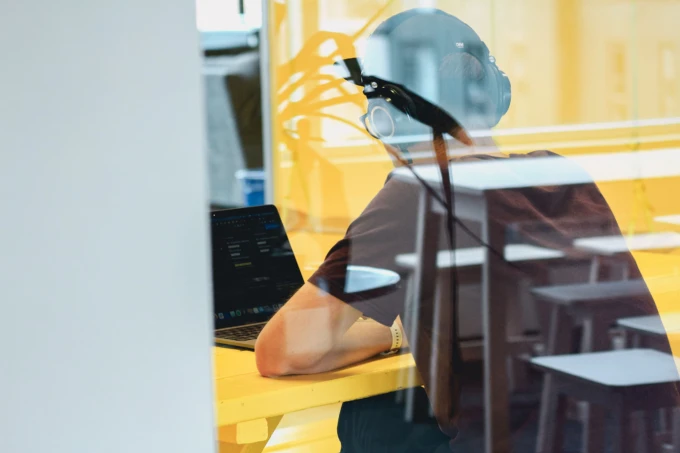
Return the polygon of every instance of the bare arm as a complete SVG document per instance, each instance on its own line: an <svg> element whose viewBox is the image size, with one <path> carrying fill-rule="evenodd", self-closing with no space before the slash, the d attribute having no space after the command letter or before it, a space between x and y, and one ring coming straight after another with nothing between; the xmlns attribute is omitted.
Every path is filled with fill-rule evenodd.
<svg viewBox="0 0 680 453"><path fill-rule="evenodd" d="M390 348L392 341L392 336L389 328L372 320L357 322L361 315L359 311L310 283L306 283L269 322L258 338L255 349L257 366L261 374L267 376L276 376L292 374L313 374L339 368L371 357Z"/></svg>

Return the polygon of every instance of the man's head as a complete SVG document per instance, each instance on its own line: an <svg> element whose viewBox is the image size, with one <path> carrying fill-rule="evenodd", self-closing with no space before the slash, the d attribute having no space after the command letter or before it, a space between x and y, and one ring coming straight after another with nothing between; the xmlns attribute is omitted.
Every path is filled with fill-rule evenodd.
<svg viewBox="0 0 680 453"><path fill-rule="evenodd" d="M486 46L472 28L450 14L434 9L413 9L393 16L381 24L368 39L362 62L363 74L374 76L399 84L443 109L468 129L481 129L493 127L507 111L510 101L510 83L504 73L498 69ZM404 126L403 122L398 128L397 135L417 134L424 131L414 124ZM373 117L378 120L384 109L378 109ZM374 107L379 104L373 102L368 108Z"/></svg>

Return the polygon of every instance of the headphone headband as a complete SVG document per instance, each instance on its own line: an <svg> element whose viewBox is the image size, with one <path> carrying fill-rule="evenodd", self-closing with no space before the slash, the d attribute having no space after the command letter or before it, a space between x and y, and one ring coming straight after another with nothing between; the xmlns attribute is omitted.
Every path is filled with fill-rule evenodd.
<svg viewBox="0 0 680 453"><path fill-rule="evenodd" d="M487 120L489 128L498 123L508 110L511 102L511 87L510 82L505 73L498 68L495 58L491 56L487 46L470 26L454 16L438 9L430 8L415 8L392 16L378 26L369 38L384 37L393 47L392 52L398 53L401 40L408 39L412 36L420 41L432 31L432 27L416 31L414 27L404 29L405 24L412 19L431 17L434 24L441 32L441 39L450 40L450 44L445 51L450 53L469 54L478 61L483 70L485 83L478 89L486 93L495 107L491 115ZM372 55L370 49L364 60L364 74L374 76L382 76L383 72L379 68L371 68L373 60L384 61L381 55ZM390 75L394 70L388 60L388 70L383 77L387 79L394 80ZM376 47L374 52L381 52L383 48ZM358 84L356 77L352 77L353 81ZM439 45L440 52L444 49ZM435 35L433 39L440 39ZM354 72L362 70L356 68ZM405 88L402 81L401 88Z"/></svg>

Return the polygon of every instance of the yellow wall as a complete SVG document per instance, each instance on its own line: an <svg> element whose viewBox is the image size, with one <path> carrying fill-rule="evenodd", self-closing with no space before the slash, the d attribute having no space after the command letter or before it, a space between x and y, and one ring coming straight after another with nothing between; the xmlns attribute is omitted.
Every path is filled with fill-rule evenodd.
<svg viewBox="0 0 680 453"><path fill-rule="evenodd" d="M630 151L676 147L680 145L680 131L677 121L664 125L624 126L601 125L592 130L559 130L560 125L603 123L648 119L670 119L680 115L679 38L674 20L680 13L680 0L444 0L424 2L395 0L284 0L272 3L270 14L274 131L274 195L296 247L308 267L321 260L333 242L379 190L392 166L382 147L357 126L365 104L356 87L343 83L344 94L334 89L317 92L321 84L334 82L329 70L333 58L323 57L339 47L342 58L353 56L353 46L361 51L363 39L384 19L400 11L426 3L444 9L470 24L483 38L514 85L512 107L495 131L502 151L525 152L535 149L550 149L563 154ZM662 228L637 218L643 205L647 214L659 215L680 213L680 206L672 196L680 187L678 179L610 184L601 187L624 229L637 222L637 230ZM345 37L339 41L315 41L321 34L332 39L332 32ZM286 91L286 87L301 77L300 89Z"/></svg>

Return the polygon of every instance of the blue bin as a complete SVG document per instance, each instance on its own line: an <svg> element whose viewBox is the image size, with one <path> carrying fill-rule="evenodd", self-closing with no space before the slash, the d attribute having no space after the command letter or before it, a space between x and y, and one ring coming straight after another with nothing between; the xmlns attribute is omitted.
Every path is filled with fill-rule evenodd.
<svg viewBox="0 0 680 453"><path fill-rule="evenodd" d="M257 206L265 204L265 172L260 169L256 170L240 170L235 173L236 177L241 183L243 194L243 201L245 206Z"/></svg>

